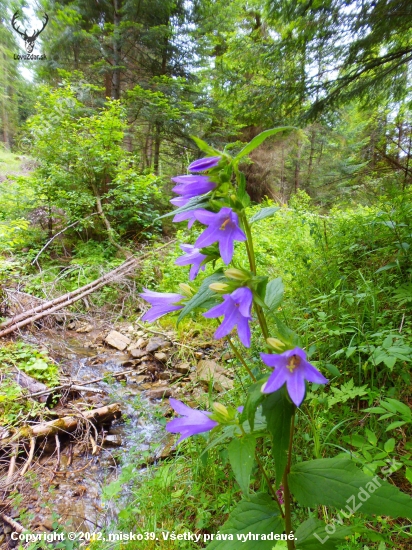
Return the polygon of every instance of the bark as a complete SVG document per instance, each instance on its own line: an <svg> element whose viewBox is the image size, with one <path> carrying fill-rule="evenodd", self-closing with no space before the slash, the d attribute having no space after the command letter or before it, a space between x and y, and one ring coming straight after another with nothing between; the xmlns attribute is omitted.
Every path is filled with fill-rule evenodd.
<svg viewBox="0 0 412 550"><path fill-rule="evenodd" d="M53 421L45 422L32 426L26 426L19 429L10 437L0 441L0 449L4 448L13 443L20 440L27 439L31 441L34 439L38 440L58 434L65 434L74 432L79 425L85 422L91 422L95 424L100 424L108 422L121 416L121 408L119 402L89 411L86 411L81 414L63 417Z"/></svg>
<svg viewBox="0 0 412 550"><path fill-rule="evenodd" d="M113 0L114 17L113 20L114 24L113 43L113 62L114 66L112 82L112 99L120 99L121 74L120 76L121 51L120 38L119 34L120 30L119 30L121 19L120 13L121 5L121 0Z"/></svg>

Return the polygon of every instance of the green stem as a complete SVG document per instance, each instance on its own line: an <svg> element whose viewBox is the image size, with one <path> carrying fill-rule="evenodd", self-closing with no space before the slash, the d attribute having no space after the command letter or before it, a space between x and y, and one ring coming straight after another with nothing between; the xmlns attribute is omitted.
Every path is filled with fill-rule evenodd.
<svg viewBox="0 0 412 550"><path fill-rule="evenodd" d="M286 533L289 534L293 531L291 517L291 499L290 492L288 484L288 474L290 473L292 452L292 448L294 428L295 413L294 412L291 422L290 437L288 453L288 460L285 472L283 478L284 495L285 511L285 525ZM294 540L289 540L288 538L287 544L288 550L295 550L295 544Z"/></svg>
<svg viewBox="0 0 412 550"><path fill-rule="evenodd" d="M230 337L226 335L226 340L227 340L230 346L236 357L244 367L253 381L254 382L256 382L256 378L253 374L242 356L239 351L233 343Z"/></svg>
<svg viewBox="0 0 412 550"><path fill-rule="evenodd" d="M254 454L259 468L265 479L269 489L272 496L276 502L279 508L282 518L285 518L285 515L277 495L272 483L271 483L266 471L259 457L257 452Z"/></svg>

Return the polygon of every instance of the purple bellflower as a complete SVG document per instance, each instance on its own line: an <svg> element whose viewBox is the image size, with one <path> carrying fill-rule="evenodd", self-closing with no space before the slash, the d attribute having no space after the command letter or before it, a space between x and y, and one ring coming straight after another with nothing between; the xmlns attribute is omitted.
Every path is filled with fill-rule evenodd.
<svg viewBox="0 0 412 550"><path fill-rule="evenodd" d="M195 210L190 210L183 212L179 213L174 216L173 221L175 223L188 220L188 230L192 227L196 220L195 214Z"/></svg>
<svg viewBox="0 0 412 550"><path fill-rule="evenodd" d="M190 274L189 276L190 280L194 280L198 274L200 269L204 271L206 265L200 265L207 256L201 253L200 254L200 250L192 245L183 244L179 246L185 254L185 255L178 258L175 260L176 265L183 266L193 264L190 270Z"/></svg>
<svg viewBox="0 0 412 550"><path fill-rule="evenodd" d="M286 383L288 393L293 403L299 408L305 396L305 380L318 384L325 384L329 382L317 369L306 360L306 355L305 351L298 347L292 350L288 350L280 354L260 354L263 361L266 365L275 369L262 389L262 393L271 393L277 391Z"/></svg>
<svg viewBox="0 0 412 550"><path fill-rule="evenodd" d="M223 207L217 214L203 209L195 210L194 215L199 222L208 227L198 238L195 244L196 247L201 248L208 246L219 241L219 249L222 259L225 264L229 264L232 259L234 251L234 241L246 241L246 236L239 226L238 216L230 207Z"/></svg>
<svg viewBox="0 0 412 550"><path fill-rule="evenodd" d="M223 321L215 333L213 338L218 339L227 336L237 324L238 337L245 347L250 347L250 342L251 336L249 322L252 319L251 314L251 309L253 298L252 291L246 287L240 287L230 294L223 295L224 302L214 307L202 315L207 318L213 318L225 316Z"/></svg>
<svg viewBox="0 0 412 550"><path fill-rule="evenodd" d="M140 296L152 305L152 308L143 315L142 320L145 321L152 322L166 314L173 311L182 309L184 305L175 305L184 298L184 296L176 293L161 293L152 291L144 288L144 292Z"/></svg>
<svg viewBox="0 0 412 550"><path fill-rule="evenodd" d="M170 397L169 402L171 406L177 413L183 417L174 419L166 425L166 430L171 433L181 433L178 443L187 438L193 435L209 431L218 425L219 423L209 418L211 413L190 408L180 401Z"/></svg>
<svg viewBox="0 0 412 550"><path fill-rule="evenodd" d="M221 158L220 156L215 156L217 157L207 157L199 159L193 162L189 165L188 170L191 172L201 172L216 167L219 162Z"/></svg>
<svg viewBox="0 0 412 550"><path fill-rule="evenodd" d="M178 196L180 197L176 197L170 200L170 203L180 208L181 207L185 206L190 200L190 198L186 197Z"/></svg>
<svg viewBox="0 0 412 550"><path fill-rule="evenodd" d="M175 186L172 191L179 195L181 195L186 198L190 198L205 194L212 190L216 188L216 184L210 180L208 176L194 175L183 175L173 178L172 177L172 181L180 185Z"/></svg>

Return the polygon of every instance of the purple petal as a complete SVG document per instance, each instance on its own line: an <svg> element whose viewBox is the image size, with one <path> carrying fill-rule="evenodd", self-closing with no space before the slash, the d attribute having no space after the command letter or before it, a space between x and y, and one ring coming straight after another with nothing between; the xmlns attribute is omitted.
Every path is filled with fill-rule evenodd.
<svg viewBox="0 0 412 550"><path fill-rule="evenodd" d="M253 294L251 290L247 287L240 287L231 294L231 298L238 304L239 310L242 316L247 317L251 317L251 309L253 298Z"/></svg>
<svg viewBox="0 0 412 550"><path fill-rule="evenodd" d="M217 230L211 227L206 228L203 232L198 238L195 243L196 248L203 248L207 246L209 246L216 242L218 239Z"/></svg>
<svg viewBox="0 0 412 550"><path fill-rule="evenodd" d="M201 184L207 182L211 181L210 180L208 176L192 175L181 175L183 176L178 176L171 179L174 183L187 185L185 184L194 185Z"/></svg>
<svg viewBox="0 0 412 550"><path fill-rule="evenodd" d="M182 309L184 306L179 305L177 306L154 306L147 312L142 316L142 321L152 322L165 315L171 312Z"/></svg>
<svg viewBox="0 0 412 550"><path fill-rule="evenodd" d="M243 412L244 408L244 406L239 406L237 409L238 412L241 413Z"/></svg>
<svg viewBox="0 0 412 550"><path fill-rule="evenodd" d="M188 198L192 198L196 196L205 194L216 188L216 183L210 181L195 183L178 185L173 188L172 191L179 195L183 195Z"/></svg>
<svg viewBox="0 0 412 550"><path fill-rule="evenodd" d="M239 319L237 325L237 329L239 338L243 345L248 348L250 347L251 339L251 333L249 325L249 319L240 315L239 314Z"/></svg>
<svg viewBox="0 0 412 550"><path fill-rule="evenodd" d="M228 335L233 329L237 323L238 319L238 312L236 308L226 311L225 317L223 321L216 331L214 335L214 339L219 339L224 337Z"/></svg>
<svg viewBox="0 0 412 550"><path fill-rule="evenodd" d="M196 219L201 223L205 225L209 225L215 222L217 214L206 210L204 209L200 209L196 210Z"/></svg>
<svg viewBox="0 0 412 550"><path fill-rule="evenodd" d="M303 372L303 375L306 380L310 382L320 384L324 384L328 383L328 379L327 379L312 365L308 362L305 361L305 362L302 368Z"/></svg>
<svg viewBox="0 0 412 550"><path fill-rule="evenodd" d="M207 157L199 159L193 162L189 165L188 170L192 172L198 172L207 170L217 166L221 158L220 156L215 156L217 157Z"/></svg>
<svg viewBox="0 0 412 550"><path fill-rule="evenodd" d="M294 372L289 375L286 382L289 395L293 403L298 407L299 407L302 402L304 398L306 389L305 382L302 371L297 368Z"/></svg>
<svg viewBox="0 0 412 550"><path fill-rule="evenodd" d="M234 251L234 241L228 236L225 238L221 238L219 242L219 248L220 254L222 259L225 264L229 264L231 261L233 257Z"/></svg>
<svg viewBox="0 0 412 550"><path fill-rule="evenodd" d="M276 369L270 376L263 389L262 390L263 393L270 393L274 392L278 390L283 386L286 381L287 377L287 369Z"/></svg>
<svg viewBox="0 0 412 550"><path fill-rule="evenodd" d="M225 295L222 297L226 300L224 302L213 307L207 312L202 315L206 318L214 318L222 316L226 314L227 308L227 302L226 298L230 295Z"/></svg>
<svg viewBox="0 0 412 550"><path fill-rule="evenodd" d="M272 368L285 367L285 369L288 363L288 357L284 356L284 354L270 354L260 353L260 356L263 362L268 366Z"/></svg>
<svg viewBox="0 0 412 550"><path fill-rule="evenodd" d="M190 200L192 198L188 197L178 197L171 199L169 202L178 207L182 207L186 205Z"/></svg>

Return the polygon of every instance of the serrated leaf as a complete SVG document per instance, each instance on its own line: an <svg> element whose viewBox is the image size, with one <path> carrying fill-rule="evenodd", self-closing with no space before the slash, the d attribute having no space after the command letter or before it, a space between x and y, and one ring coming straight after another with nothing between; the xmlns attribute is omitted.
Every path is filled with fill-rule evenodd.
<svg viewBox="0 0 412 550"><path fill-rule="evenodd" d="M240 438L234 438L228 446L228 452L229 460L233 470L236 480L245 496L249 494L250 475L255 461L256 438L251 435L247 435Z"/></svg>
<svg viewBox="0 0 412 550"><path fill-rule="evenodd" d="M266 419L268 429L272 437L272 452L275 462L275 471L276 487L279 487L287 464L287 451L289 446L291 421L295 407L289 400L287 396L286 388L283 386L279 391L269 394L263 402L262 407L262 412Z"/></svg>
<svg viewBox="0 0 412 550"><path fill-rule="evenodd" d="M341 544L344 539L356 532L362 531L362 529L357 529L356 526L334 525L335 529L334 533L330 535L325 529L328 526L320 520L314 518L310 518L299 526L295 533L296 545L297 550L327 550L336 550L337 545Z"/></svg>
<svg viewBox="0 0 412 550"><path fill-rule="evenodd" d="M199 149L204 152L209 156L223 156L223 153L216 149L212 147L207 143L201 139L196 136L190 136L191 138L196 144Z"/></svg>
<svg viewBox="0 0 412 550"><path fill-rule="evenodd" d="M250 153L268 138L280 132L296 129L293 127L280 127L272 129L267 130L262 132L250 141L238 154L235 158L235 160L239 160Z"/></svg>
<svg viewBox="0 0 412 550"><path fill-rule="evenodd" d="M284 529L284 523L280 515L278 505L265 493L258 493L247 499L240 501L232 511L228 519L219 530L220 536L231 535L234 540L227 539L218 541L218 540L213 541L207 546L207 550L239 550L240 544L237 535L247 535L251 533L260 535L260 539L258 543L259 550L271 550L274 545L274 541L261 539L262 535L266 536L272 534L282 534ZM241 545L242 550L256 550L257 545L255 540L242 540Z"/></svg>
<svg viewBox="0 0 412 550"><path fill-rule="evenodd" d="M249 219L249 224L251 225L256 222L264 219L268 217L273 216L276 212L280 210L280 208L278 207L266 207L261 209Z"/></svg>
<svg viewBox="0 0 412 550"><path fill-rule="evenodd" d="M269 281L266 287L265 300L265 304L274 314L282 302L284 293L284 287L281 276L277 278Z"/></svg>
<svg viewBox="0 0 412 550"><path fill-rule="evenodd" d="M396 487L376 476L372 478L361 471L355 466L354 462L347 458L330 458L328 459L319 459L300 463L293 466L288 477L291 491L296 499L302 506L314 508L319 505L332 506L348 512L348 507L354 509L359 504L359 512L368 515L386 515L394 518L401 517L412 518L412 499L407 495L403 493Z"/></svg>
<svg viewBox="0 0 412 550"><path fill-rule="evenodd" d="M264 400L265 396L261 391L262 385L268 380L269 375L249 386L248 393L245 405L240 419L241 423L248 421L252 431L254 430L254 425L256 410L260 403Z"/></svg>
<svg viewBox="0 0 412 550"><path fill-rule="evenodd" d="M223 268L217 271L205 279L202 283L197 293L187 302L185 306L181 311L178 317L177 324L187 315L194 309L205 305L212 297L217 296L215 292L209 288L209 285L213 283L220 282L226 279L223 273Z"/></svg>

